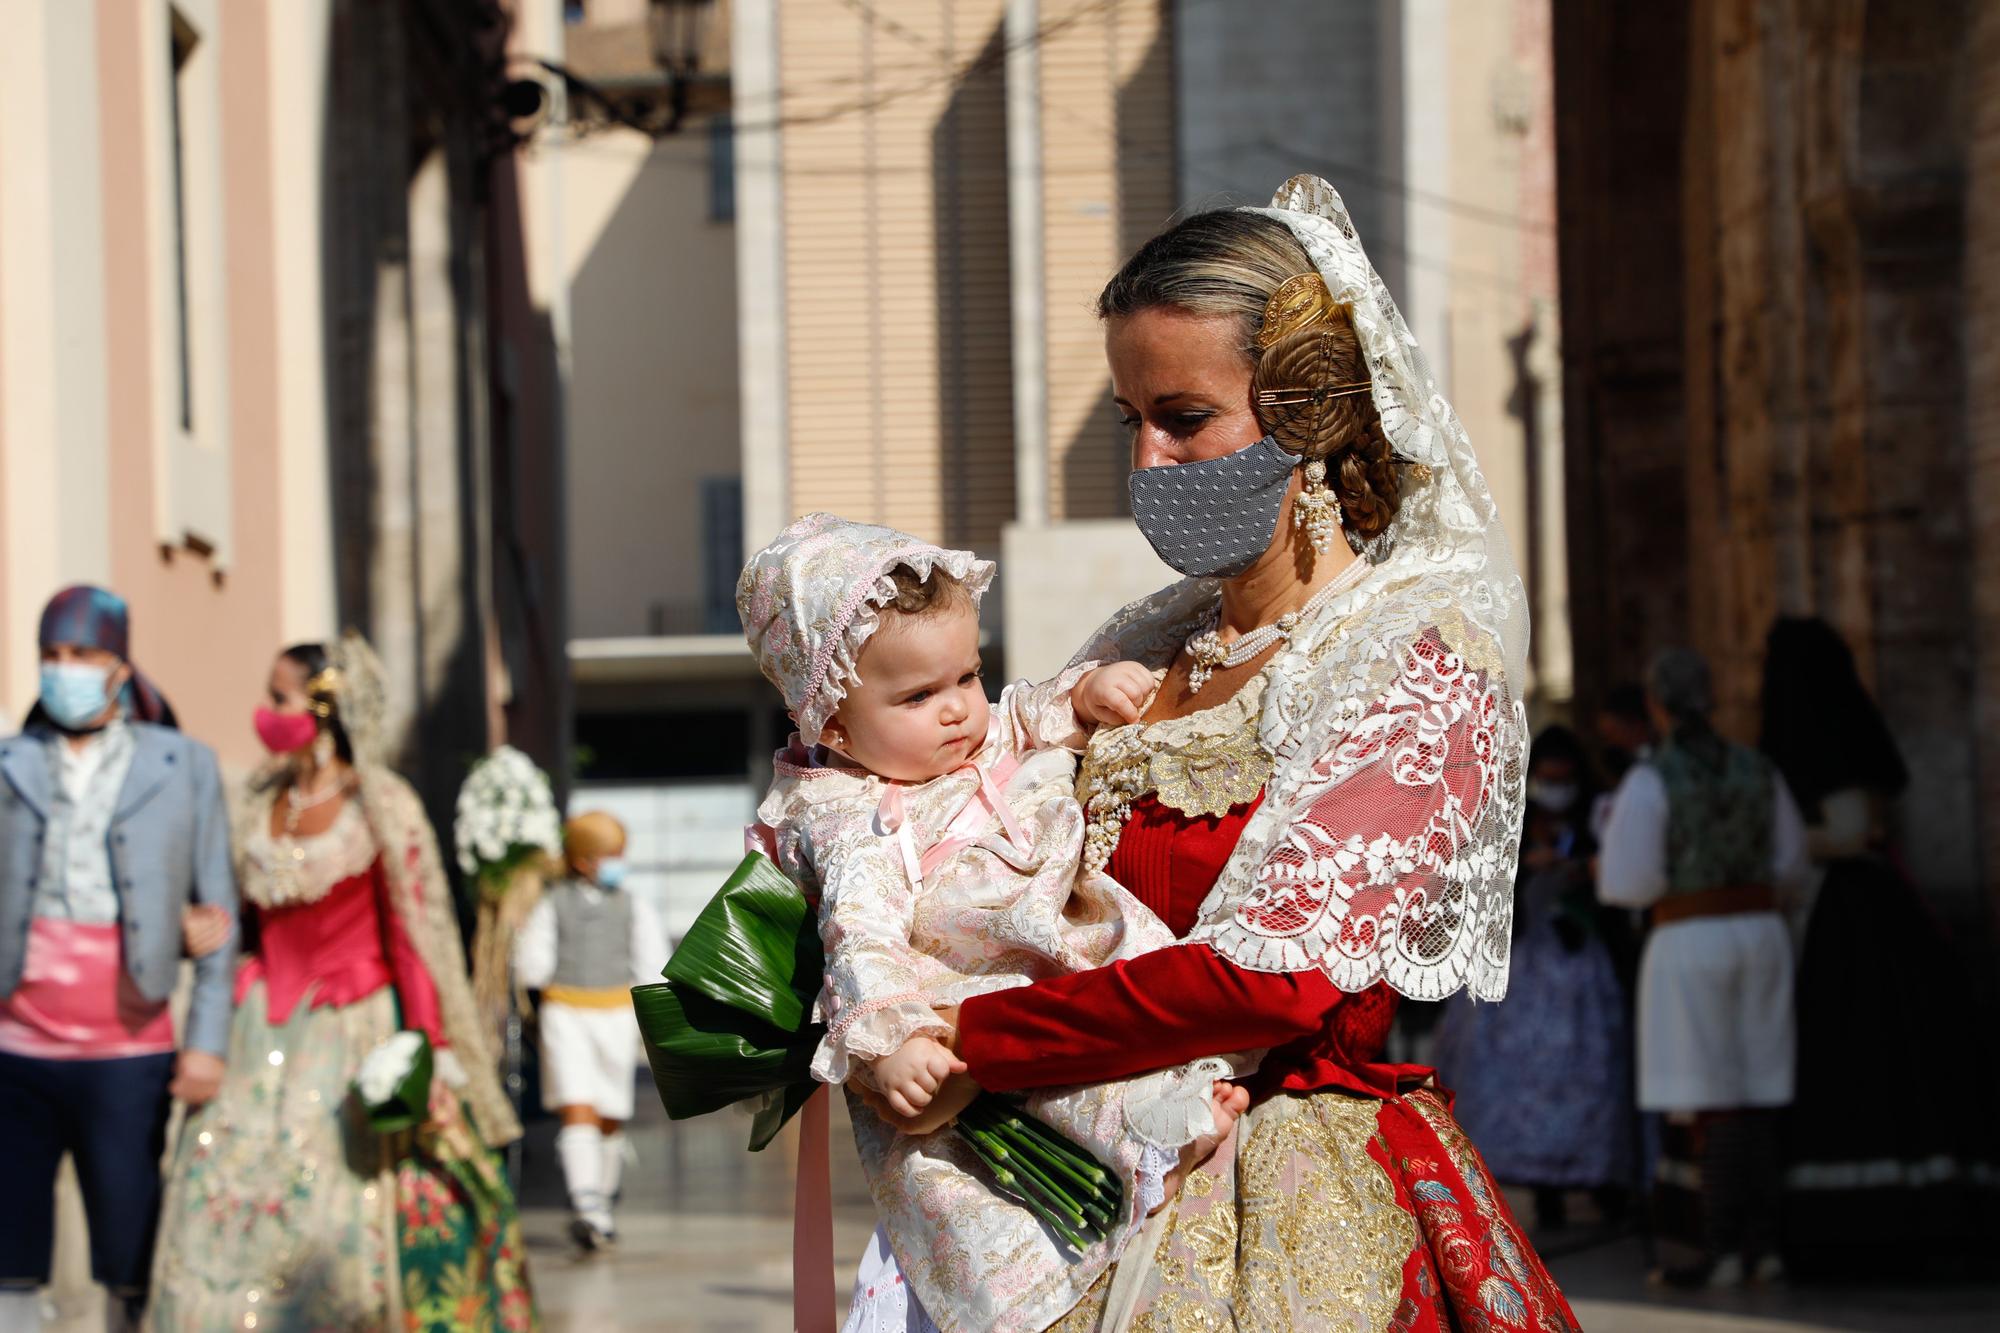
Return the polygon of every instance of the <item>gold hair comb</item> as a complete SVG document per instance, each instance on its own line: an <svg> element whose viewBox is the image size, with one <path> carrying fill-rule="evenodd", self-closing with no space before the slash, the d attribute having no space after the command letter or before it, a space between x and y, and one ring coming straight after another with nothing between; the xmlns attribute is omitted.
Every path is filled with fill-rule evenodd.
<svg viewBox="0 0 2000 1333"><path fill-rule="evenodd" d="M1294 333L1321 325L1331 320L1338 308L1321 275L1315 271L1289 278L1274 291L1265 308L1262 326L1255 339L1256 347L1263 349Z"/></svg>
<svg viewBox="0 0 2000 1333"><path fill-rule="evenodd" d="M310 701L310 711L322 719L330 718L335 710L335 703L343 682L341 673L337 667L327 666L307 680L305 691Z"/></svg>

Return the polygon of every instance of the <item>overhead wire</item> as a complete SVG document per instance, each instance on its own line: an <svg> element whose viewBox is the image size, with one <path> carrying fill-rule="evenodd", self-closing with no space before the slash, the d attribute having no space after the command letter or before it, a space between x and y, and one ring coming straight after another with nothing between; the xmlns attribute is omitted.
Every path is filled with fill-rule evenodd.
<svg viewBox="0 0 2000 1333"><path fill-rule="evenodd" d="M928 90L966 79L1004 62L1006 54L1036 46L1094 17L1114 11L1128 0L1094 0L1038 26L1032 32L960 63L950 52L866 0L837 0L860 19L944 65L938 72L915 82L815 112L783 114L762 122L731 121L733 132L771 132L787 128L822 125L873 111ZM1340 160L1267 135L1218 146L1200 157L1148 149L1120 154L1120 165L1156 164L1191 170L1225 187L1233 183L1202 165L1257 148L1346 185L1358 184L1376 194L1438 209L1475 222L1508 227L1526 233L1553 234L1554 222L1537 220L1419 187L1375 168ZM1517 293L1523 288L1518 280L1456 265L1411 251L1392 238L1375 236L1370 242L1406 263L1449 277ZM786 175L868 178L932 173L928 164L892 165L874 163L833 166L787 165ZM1079 128L1112 139L1115 129L1070 107L1057 104L1056 113ZM810 90L875 79L873 75L843 76L804 87ZM707 163L660 161L645 164L706 172ZM560 145L564 152L596 148L586 135ZM1044 167L1044 174L1058 178L1068 173ZM779 98L799 96L796 89L779 91ZM1076 168L1074 175L1094 174L1095 168Z"/></svg>

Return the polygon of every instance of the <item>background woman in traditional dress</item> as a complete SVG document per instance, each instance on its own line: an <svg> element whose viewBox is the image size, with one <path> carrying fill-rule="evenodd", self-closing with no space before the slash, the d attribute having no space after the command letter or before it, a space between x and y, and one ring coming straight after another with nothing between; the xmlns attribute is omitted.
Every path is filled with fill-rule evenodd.
<svg viewBox="0 0 2000 1333"><path fill-rule="evenodd" d="M1547 726L1532 745L1507 1000L1500 1004L1477 1003L1465 992L1449 1001L1433 1053L1442 1081L1457 1094L1453 1109L1500 1181L1533 1187L1537 1228L1555 1230L1567 1225L1568 1191L1591 1190L1604 1217L1621 1217L1633 1182L1636 1120L1631 1085L1631 1029L1605 921L1615 913L1596 902L1591 864L1596 847L1588 826L1597 794L1582 743L1567 727Z"/></svg>
<svg viewBox="0 0 2000 1333"><path fill-rule="evenodd" d="M243 1327L379 1330L531 1329L536 1323L512 1192L493 1149L520 1134L497 1080L471 997L453 906L431 829L412 789L373 757L383 697L379 667L366 644L352 635L332 649L306 644L280 654L255 725L275 757L242 791L234 817L235 853L250 942L238 979L229 1071L217 1098L187 1120L172 1166L153 1287L152 1326L195 1333ZM372 1128L350 1087L365 1057L398 1029L422 1030L437 1052L428 1122L416 1131L384 1135Z"/></svg>
<svg viewBox="0 0 2000 1333"><path fill-rule="evenodd" d="M1273 209L1199 213L1146 244L1100 297L1115 395L1132 433L1134 515L1158 553L1191 578L1121 611L1078 658L1140 660L1163 678L1142 721L1095 734L1078 779L1095 856L1187 942L1128 962L968 1001L957 1015L956 1044L975 1084L999 1091L1121 1077L1220 1052L1270 1047L1252 1086L1262 1101L1062 1326L1119 1327L1148 1317L1188 1327L1571 1328L1574 1319L1425 1070L1381 1061L1396 991L1440 999L1465 986L1490 999L1503 993L1523 779L1525 602L1474 455L1328 185L1302 176L1282 189Z"/></svg>
<svg viewBox="0 0 2000 1333"><path fill-rule="evenodd" d="M1798 1055L1795 1096L1783 1126L1786 1163L1784 1253L1793 1276L1829 1279L1969 1274L2000 1237L2000 1189L1994 1185L1992 1142L1958 1106L1992 1104L1995 1062L1965 1049L1965 1028L1937 1021L1940 1015L1974 1013L1976 1003L1952 962L1954 949L1901 865L1891 833L1892 802L1908 783L1908 771L1891 729L1862 681L1848 646L1833 627L1819 618L1779 618L1766 639L1761 749L1783 775L1804 817L1812 872L1796 914L1802 941L1796 982ZM1886 1055L1910 1070L1959 1070L1963 1101L1914 1099L1893 1115L1855 1115L1855 1061Z"/></svg>

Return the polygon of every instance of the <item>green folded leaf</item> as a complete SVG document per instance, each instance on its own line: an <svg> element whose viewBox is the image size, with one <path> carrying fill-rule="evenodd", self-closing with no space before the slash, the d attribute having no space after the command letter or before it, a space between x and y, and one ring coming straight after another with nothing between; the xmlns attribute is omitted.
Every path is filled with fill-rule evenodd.
<svg viewBox="0 0 2000 1333"><path fill-rule="evenodd" d="M804 1026L823 979L823 954L814 913L803 894L768 857L748 854L691 926L662 974L670 981L789 1033Z"/></svg>
<svg viewBox="0 0 2000 1333"><path fill-rule="evenodd" d="M800 1110L815 1091L824 1086L809 1078L765 1094L755 1105L749 1149L759 1152L769 1145L787 1122Z"/></svg>
<svg viewBox="0 0 2000 1333"><path fill-rule="evenodd" d="M655 1085L671 1118L679 1120L706 1114L739 1101L803 1084L807 1092L811 1090L810 1063L824 1028L811 1024L797 1032L787 1032L671 981L633 987L633 999Z"/></svg>

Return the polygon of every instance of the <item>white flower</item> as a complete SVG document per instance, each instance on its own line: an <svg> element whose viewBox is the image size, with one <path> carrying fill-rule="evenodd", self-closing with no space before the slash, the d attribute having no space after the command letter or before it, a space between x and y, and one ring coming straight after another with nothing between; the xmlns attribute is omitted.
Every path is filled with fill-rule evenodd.
<svg viewBox="0 0 2000 1333"><path fill-rule="evenodd" d="M393 1095L398 1085L409 1076L425 1039L422 1033L414 1030L398 1031L377 1045L364 1060L354 1080L364 1102L372 1106L384 1104Z"/></svg>
<svg viewBox="0 0 2000 1333"><path fill-rule="evenodd" d="M552 854L560 848L561 822L554 805L552 783L527 755L512 747L503 747L474 766L461 790L455 810L454 833L460 852L460 864L467 874L477 874L484 866L501 861L521 848L537 848Z"/></svg>

